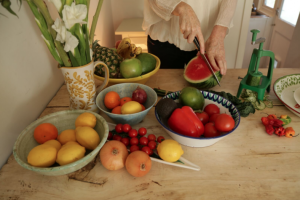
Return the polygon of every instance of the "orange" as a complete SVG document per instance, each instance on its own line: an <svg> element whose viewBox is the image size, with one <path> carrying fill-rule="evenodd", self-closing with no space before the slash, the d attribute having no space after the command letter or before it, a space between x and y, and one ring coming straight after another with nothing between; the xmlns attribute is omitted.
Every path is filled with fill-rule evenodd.
<svg viewBox="0 0 300 200"><path fill-rule="evenodd" d="M141 104L142 108L142 111L145 110L145 106Z"/></svg>
<svg viewBox="0 0 300 200"><path fill-rule="evenodd" d="M121 98L121 103L120 104L121 106L127 102L130 101L131 101L133 100L129 97L125 97Z"/></svg>
<svg viewBox="0 0 300 200"><path fill-rule="evenodd" d="M121 111L121 107L123 106L118 106L112 109L114 110L110 111L115 114L122 114Z"/></svg>
<svg viewBox="0 0 300 200"><path fill-rule="evenodd" d="M34 137L37 142L41 144L42 144L49 140L54 140L56 139L58 135L58 131L56 127L53 124L49 123L42 123L35 128L34 133Z"/></svg>
<svg viewBox="0 0 300 200"><path fill-rule="evenodd" d="M113 91L108 92L105 96L104 101L105 106L109 109L112 109L120 105L120 97L118 93Z"/></svg>

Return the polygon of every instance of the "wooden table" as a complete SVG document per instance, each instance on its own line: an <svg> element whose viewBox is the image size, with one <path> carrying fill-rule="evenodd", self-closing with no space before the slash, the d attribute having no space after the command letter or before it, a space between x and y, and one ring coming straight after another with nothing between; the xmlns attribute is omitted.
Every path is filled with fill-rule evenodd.
<svg viewBox="0 0 300 200"><path fill-rule="evenodd" d="M18 165L12 154L0 172L0 199L18 200L23 199L37 200L58 199L79 199L83 200L88 199L126 199L130 200L135 199L209 199L234 199L245 200L260 199L285 200L300 199L300 137L290 138L267 135L259 118L266 115L258 111L246 118L242 118L239 127L232 134L213 145L205 148L194 148L183 146L184 157L201 167L201 171L195 171L153 162L151 171L145 176L140 178L132 177L125 168L117 171L108 171L101 164L97 155L96 160L81 170L68 175L54 177L44 176L25 169ZM182 76L182 70L161 70L146 83L152 87L159 87L166 90L173 91L179 90L187 85ZM239 82L238 77L246 75L246 69L230 69L221 82L222 87L216 86L213 90L224 91L236 94ZM69 103L67 90L64 84L40 116L68 109ZM291 116L292 120L291 126L300 134L300 118L292 113L278 101L272 90L271 97L274 101L274 107L263 111L264 113L287 114ZM147 128L148 132L157 135L162 135L166 138L170 138L156 120L152 109L141 124L134 126L136 128L143 126ZM284 75L297 73L296 69L274 69L273 82ZM100 114L110 121L105 115Z"/></svg>

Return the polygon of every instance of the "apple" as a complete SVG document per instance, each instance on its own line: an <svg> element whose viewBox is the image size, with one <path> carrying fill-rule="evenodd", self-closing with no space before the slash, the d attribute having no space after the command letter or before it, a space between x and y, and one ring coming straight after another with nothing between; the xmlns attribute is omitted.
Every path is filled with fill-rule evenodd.
<svg viewBox="0 0 300 200"><path fill-rule="evenodd" d="M116 50L117 49L119 45L122 40L118 40L115 45Z"/></svg>

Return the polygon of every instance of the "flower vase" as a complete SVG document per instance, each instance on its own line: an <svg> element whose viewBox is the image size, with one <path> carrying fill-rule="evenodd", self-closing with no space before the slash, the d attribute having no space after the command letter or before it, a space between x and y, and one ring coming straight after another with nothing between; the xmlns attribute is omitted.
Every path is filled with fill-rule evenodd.
<svg viewBox="0 0 300 200"><path fill-rule="evenodd" d="M109 71L107 66L104 62L98 61L93 61L83 66L73 67L60 67L63 74L66 86L69 93L70 105L69 109L76 109L87 110L99 113L99 110L96 104L96 97L99 92L105 88L108 82L109 78ZM104 66L105 72L105 78L101 86L96 90L94 78L94 70L96 66L100 64Z"/></svg>

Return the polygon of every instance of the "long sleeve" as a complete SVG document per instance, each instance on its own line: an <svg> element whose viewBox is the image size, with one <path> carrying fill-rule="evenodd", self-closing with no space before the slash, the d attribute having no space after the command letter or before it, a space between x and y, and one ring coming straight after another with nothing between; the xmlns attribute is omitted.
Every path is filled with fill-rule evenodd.
<svg viewBox="0 0 300 200"><path fill-rule="evenodd" d="M236 6L237 4L237 0L223 0L221 3L220 10L216 21L215 24L216 25L225 26L223 27L231 28L233 25L232 21L234 13L235 13Z"/></svg>

